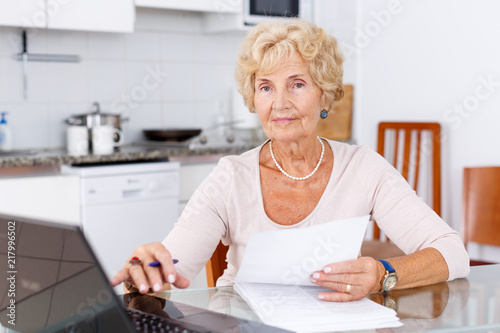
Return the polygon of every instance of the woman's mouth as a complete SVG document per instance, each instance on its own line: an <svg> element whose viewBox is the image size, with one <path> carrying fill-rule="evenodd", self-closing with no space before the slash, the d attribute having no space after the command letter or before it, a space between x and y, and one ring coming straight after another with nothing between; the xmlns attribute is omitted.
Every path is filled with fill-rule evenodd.
<svg viewBox="0 0 500 333"><path fill-rule="evenodd" d="M277 117L279 118L274 118L273 121L274 122L278 124L285 124L291 122L296 119L289 117Z"/></svg>

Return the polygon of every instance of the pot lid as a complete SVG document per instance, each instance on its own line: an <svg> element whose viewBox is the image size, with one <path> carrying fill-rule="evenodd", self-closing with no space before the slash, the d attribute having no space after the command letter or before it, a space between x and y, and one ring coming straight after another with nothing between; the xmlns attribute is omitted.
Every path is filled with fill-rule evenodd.
<svg viewBox="0 0 500 333"><path fill-rule="evenodd" d="M88 113L78 114L72 115L72 117L86 117L90 115L94 116L95 115L99 115L102 117L121 117L121 115L119 114L105 113L101 112L100 103L98 102L94 102L92 105L93 111Z"/></svg>

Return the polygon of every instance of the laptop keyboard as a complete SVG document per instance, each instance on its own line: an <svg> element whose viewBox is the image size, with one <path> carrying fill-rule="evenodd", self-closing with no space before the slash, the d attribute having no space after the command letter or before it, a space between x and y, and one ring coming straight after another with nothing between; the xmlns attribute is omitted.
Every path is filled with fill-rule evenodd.
<svg viewBox="0 0 500 333"><path fill-rule="evenodd" d="M151 333L155 332L162 333L209 333L211 331L199 326L180 322L172 319L151 314L130 308L125 308L126 311L133 325L137 332L146 333Z"/></svg>

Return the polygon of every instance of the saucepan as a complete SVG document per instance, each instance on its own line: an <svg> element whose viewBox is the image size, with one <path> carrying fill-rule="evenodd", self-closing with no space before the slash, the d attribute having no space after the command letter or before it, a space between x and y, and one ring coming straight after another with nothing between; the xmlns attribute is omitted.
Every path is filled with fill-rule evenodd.
<svg viewBox="0 0 500 333"><path fill-rule="evenodd" d="M129 119L118 114L102 113L100 109L100 104L97 102L93 102L93 112L84 114L74 115L65 120L68 125L79 126L86 126L90 130L96 126L110 126L116 129L121 130L121 122L128 121Z"/></svg>

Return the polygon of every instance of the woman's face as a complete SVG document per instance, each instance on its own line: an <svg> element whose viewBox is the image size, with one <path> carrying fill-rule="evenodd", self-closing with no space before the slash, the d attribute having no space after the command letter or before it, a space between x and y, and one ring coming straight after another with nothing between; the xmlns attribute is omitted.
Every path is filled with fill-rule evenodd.
<svg viewBox="0 0 500 333"><path fill-rule="evenodd" d="M319 119L320 111L324 108L321 104L321 90L313 81L306 63L296 51L288 60L283 62L275 72L267 75L256 74L255 85L254 103L259 119L268 138L274 140L286 142L294 141L311 136L316 136L316 126Z"/></svg>

